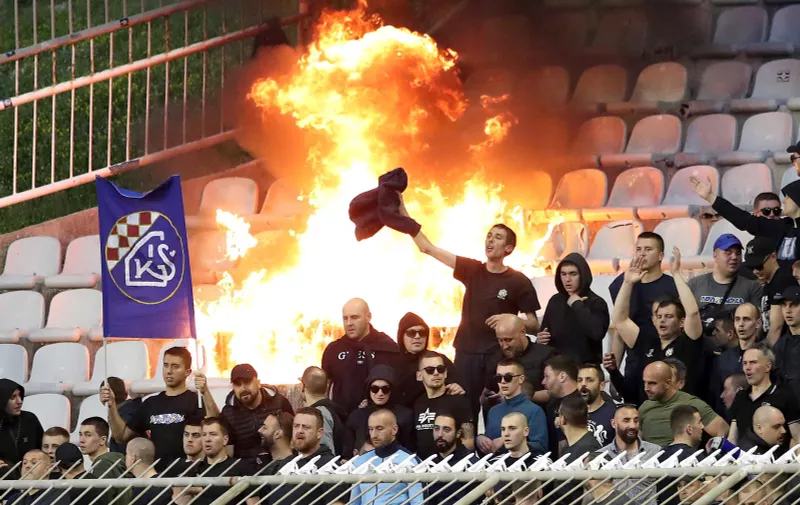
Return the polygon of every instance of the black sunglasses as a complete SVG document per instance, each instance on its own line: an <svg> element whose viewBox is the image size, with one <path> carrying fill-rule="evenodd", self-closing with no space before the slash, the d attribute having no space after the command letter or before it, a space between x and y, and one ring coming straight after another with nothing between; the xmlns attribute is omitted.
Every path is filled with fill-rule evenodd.
<svg viewBox="0 0 800 505"><path fill-rule="evenodd" d="M800 155L796 154L792 154L790 157L791 162L793 163L800 158Z"/></svg>
<svg viewBox="0 0 800 505"><path fill-rule="evenodd" d="M765 216L770 216L772 215L779 216L783 213L781 207L765 207L761 209L760 210L761 214Z"/></svg>
<svg viewBox="0 0 800 505"><path fill-rule="evenodd" d="M384 394L388 394L391 393L391 386L387 385L385 386L381 386L374 385L370 386L370 392L374 394L381 392Z"/></svg>
<svg viewBox="0 0 800 505"><path fill-rule="evenodd" d="M497 374L493 377L497 383L508 383L512 382L514 378L519 377L522 375L520 374L514 374L508 373L506 374Z"/></svg>
<svg viewBox="0 0 800 505"><path fill-rule="evenodd" d="M416 336L422 337L423 338L427 338L429 333L428 330L424 329L420 330L412 329L407 329L405 332L405 336L412 339Z"/></svg>
<svg viewBox="0 0 800 505"><path fill-rule="evenodd" d="M433 375L435 371L436 372L440 374L444 374L447 370L446 366L442 365L441 365L434 367L432 366L428 367L424 367L423 370L429 375Z"/></svg>

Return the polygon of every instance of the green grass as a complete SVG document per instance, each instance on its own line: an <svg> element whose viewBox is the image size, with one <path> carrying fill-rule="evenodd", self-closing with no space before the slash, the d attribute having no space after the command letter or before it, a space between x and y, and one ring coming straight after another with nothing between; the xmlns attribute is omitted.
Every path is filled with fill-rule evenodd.
<svg viewBox="0 0 800 505"><path fill-rule="evenodd" d="M219 115L210 107L206 122L198 121L203 85L204 53L199 53L172 62L145 70L87 87L48 98L0 112L0 196L5 196L115 164L152 152L199 138L202 130L206 135L221 131ZM74 51L74 76L79 77L147 57L148 28L151 33L150 54L154 55L232 31L255 24L272 15L288 16L296 13L296 0L223 0L189 12L187 17L181 13L96 38L0 66L0 97L10 97L72 79ZM19 0L19 47L15 41L14 0L0 0L0 52L33 45L33 1L38 1L36 21L39 42L70 33L66 0L56 1L55 26L51 27L50 0ZM0 209L0 234L97 205L92 184L86 185ZM230 70L249 57L252 40L246 40L205 52L205 79L206 99L212 104L222 84L223 68ZM103 0L91 0L91 17L85 0L72 0L74 29L104 24L106 19ZM152 165L118 177L125 186L143 189L170 171L168 167ZM154 0L128 0L130 15L170 2ZM110 0L108 17L112 20L124 17L122 0ZM222 146L216 150L238 160L242 155L235 147ZM13 183L15 115L18 135L16 161L18 177ZM188 121L183 125L183 105L184 88L187 96ZM163 127L165 103L170 117L166 136ZM202 167L196 167L185 176L202 175ZM19 84L15 87L15 71L19 65ZM55 158L51 159L54 131L55 135ZM149 104L146 93L148 76L150 81ZM128 117L128 87L130 81L130 113ZM150 124L149 135L145 139L145 124ZM131 130L130 143L126 142L126 131ZM74 129L70 126L74 109ZM70 148L75 152L70 162Z"/></svg>

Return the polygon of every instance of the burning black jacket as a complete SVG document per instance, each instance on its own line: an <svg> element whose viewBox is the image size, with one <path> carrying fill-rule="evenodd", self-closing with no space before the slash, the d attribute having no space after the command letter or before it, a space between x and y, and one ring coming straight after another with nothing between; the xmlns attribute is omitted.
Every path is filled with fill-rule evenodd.
<svg viewBox="0 0 800 505"><path fill-rule="evenodd" d="M555 272L555 283L558 293L552 296L546 308L541 327L548 330L551 335L550 346L579 363L602 363L602 343L610 323L609 310L605 300L590 290L592 279L592 273L585 259L579 253L571 253L560 262ZM580 275L580 286L578 295L587 299L575 301L571 306L567 303L569 296L560 279L561 269L565 263L576 265Z"/></svg>
<svg viewBox="0 0 800 505"><path fill-rule="evenodd" d="M411 218L400 214L400 194L407 188L408 182L407 175L403 168L397 168L380 176L378 187L374 189L358 195L351 201L349 209L349 217L356 226L355 232L356 238L360 241L373 236L385 226L416 237L422 227Z"/></svg>
<svg viewBox="0 0 800 505"><path fill-rule="evenodd" d="M11 467L22 460L23 455L28 451L34 449L41 449L41 444L44 431L36 415L23 410L19 416L9 416L6 411L6 406L9 400L16 390L19 390L24 400L24 388L12 380L6 379L0 379L0 416L0 459ZM11 478L19 478L19 470L11 474Z"/></svg>
<svg viewBox="0 0 800 505"><path fill-rule="evenodd" d="M233 392L229 393L221 412L221 416L227 421L230 429L230 444L234 446L234 458L240 458L254 461L261 451L261 438L258 431L269 414L283 411L293 415L294 411L288 400L273 387L269 386L261 386L261 401L257 407L251 410L241 404Z"/></svg>

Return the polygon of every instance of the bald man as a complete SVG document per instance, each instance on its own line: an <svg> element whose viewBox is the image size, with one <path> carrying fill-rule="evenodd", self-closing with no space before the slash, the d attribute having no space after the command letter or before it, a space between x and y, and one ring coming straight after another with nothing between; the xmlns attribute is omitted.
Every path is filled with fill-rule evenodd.
<svg viewBox="0 0 800 505"><path fill-rule="evenodd" d="M347 301L342 310L343 325L346 335L328 344L323 354L321 367L328 376L331 399L343 407L348 416L365 398L364 384L371 369L378 364L394 365L400 355L400 350L395 341L385 333L377 331L371 324L371 312L366 302L358 297Z"/></svg>
<svg viewBox="0 0 800 505"><path fill-rule="evenodd" d="M346 436L347 429L345 425L347 414L342 406L327 398L328 377L324 370L315 366L307 367L301 379L303 403L305 407L316 408L322 414L324 422L324 432L321 444L329 448L335 455L352 454L352 436Z"/></svg>
<svg viewBox="0 0 800 505"><path fill-rule="evenodd" d="M128 442L126 446L125 462L127 470L136 478L155 478L159 475L153 467L155 460L155 446L149 439L141 437L137 437ZM172 500L172 492L168 489L153 487L148 489L134 488L132 491L132 498L128 505L168 505Z"/></svg>
<svg viewBox="0 0 800 505"><path fill-rule="evenodd" d="M555 349L547 345L531 342L526 333L526 328L522 319L515 315L506 314L500 317L495 328L495 332L499 348L491 357L488 363L489 367L486 373L484 395L486 402L484 412L488 412L489 408L500 402L499 389L495 376L497 364L504 359L515 359L523 365L525 372L525 381L532 385L534 392L532 399L535 403L545 404L550 400L549 395L542 385L544 365L546 361L556 354Z"/></svg>
<svg viewBox="0 0 800 505"><path fill-rule="evenodd" d="M765 405L758 408L753 415L752 421L753 425L752 430L743 436L738 445L740 449L746 451L756 447L756 454L764 454L774 446L784 446L777 450L775 454L778 457L786 452L785 442L789 439L789 433L786 428L786 420L782 412L778 409L769 405Z"/></svg>
<svg viewBox="0 0 800 505"><path fill-rule="evenodd" d="M679 405L692 405L700 412L705 431L711 436L726 436L729 429L728 423L714 412L707 404L695 396L678 389L673 379L672 369L664 362L659 361L649 364L645 369L643 375L644 390L648 398L639 409L642 438L647 441L663 447L672 442L672 434L670 426L670 418L673 410Z"/></svg>
<svg viewBox="0 0 800 505"><path fill-rule="evenodd" d="M25 490L21 489L12 491L8 495L3 498L6 504L23 505L51 505L64 504L68 503L67 497L60 498L65 492L61 490L50 489L46 490L32 489ZM50 468L52 461L50 457L44 452L38 449L34 449L26 452L23 456L21 464L21 480L49 480Z"/></svg>

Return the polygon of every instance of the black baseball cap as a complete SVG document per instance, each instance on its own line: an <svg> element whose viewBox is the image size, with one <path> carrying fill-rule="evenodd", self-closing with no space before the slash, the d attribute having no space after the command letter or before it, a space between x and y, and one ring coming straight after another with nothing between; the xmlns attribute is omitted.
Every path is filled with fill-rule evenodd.
<svg viewBox="0 0 800 505"><path fill-rule="evenodd" d="M778 246L777 241L769 237L759 236L748 242L745 252L744 266L750 269L757 269L762 267L768 256L776 251Z"/></svg>
<svg viewBox="0 0 800 505"><path fill-rule="evenodd" d="M250 381L257 378L258 374L252 366L248 364L240 364L235 366L232 370L230 379L232 383L238 380L245 381Z"/></svg>
<svg viewBox="0 0 800 505"><path fill-rule="evenodd" d="M796 285L789 287L781 293L779 300L783 301L787 301L796 302L800 301L800 285Z"/></svg>
<svg viewBox="0 0 800 505"><path fill-rule="evenodd" d="M798 141L798 143L788 146L786 150L787 153L800 153L800 141Z"/></svg>
<svg viewBox="0 0 800 505"><path fill-rule="evenodd" d="M65 443L58 447L55 452L55 458L59 465L59 468L67 470L71 468L79 462L83 462L83 455L78 447L71 443Z"/></svg>

